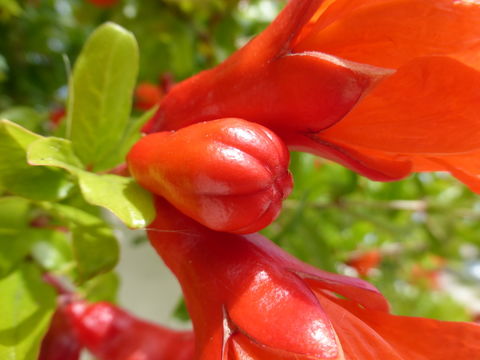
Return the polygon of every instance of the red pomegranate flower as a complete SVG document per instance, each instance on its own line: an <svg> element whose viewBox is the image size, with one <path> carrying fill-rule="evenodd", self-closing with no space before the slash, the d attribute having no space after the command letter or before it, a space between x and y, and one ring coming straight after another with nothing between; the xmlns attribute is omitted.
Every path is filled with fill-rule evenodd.
<svg viewBox="0 0 480 360"><path fill-rule="evenodd" d="M291 0L273 23L262 33L219 66L178 84L164 100L154 119L146 127L147 131L176 129L195 122L227 117L237 117L260 123L277 132L292 148L314 153L338 162L372 179L387 181L399 179L414 171L448 170L475 191L480 192L478 157L480 153L480 2L473 0Z"/></svg>
<svg viewBox="0 0 480 360"><path fill-rule="evenodd" d="M239 119L229 118L191 125L174 132L161 132L145 136L134 145L126 158L130 172L141 185L153 193L164 197L177 208L197 221L214 230L236 233L252 233L269 225L279 214L283 200L289 195L293 185L292 177L288 170L289 154L285 144L275 133L260 125Z"/></svg>
<svg viewBox="0 0 480 360"><path fill-rule="evenodd" d="M79 343L86 348L100 360L164 360L168 359L183 360L193 360L194 349L193 334L189 331L176 331L138 319L122 309L110 303L100 302L90 304L84 301L74 301L65 306L64 313Z"/></svg>
<svg viewBox="0 0 480 360"><path fill-rule="evenodd" d="M382 295L370 284L362 280L324 272L297 260L258 234L243 235L215 232L186 217L163 199L156 198L157 217L148 233L151 243L180 281L188 308L193 322L196 340L196 359L203 360L308 360L379 360L431 360L472 359L480 353L480 326L475 324L444 322L426 319L395 316L388 313L388 306Z"/></svg>

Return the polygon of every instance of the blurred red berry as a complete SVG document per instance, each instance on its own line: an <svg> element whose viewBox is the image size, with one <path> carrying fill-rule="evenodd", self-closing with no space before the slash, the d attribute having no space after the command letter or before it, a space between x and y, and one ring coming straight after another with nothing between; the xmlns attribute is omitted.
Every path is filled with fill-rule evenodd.
<svg viewBox="0 0 480 360"><path fill-rule="evenodd" d="M161 88L157 85L151 83L143 82L136 87L135 93L135 108L139 110L146 111L158 104L162 99L164 94Z"/></svg>
<svg viewBox="0 0 480 360"><path fill-rule="evenodd" d="M353 256L346 261L346 265L354 268L360 276L368 276L372 269L376 268L380 264L382 257L378 250L372 250L370 251L364 252Z"/></svg>
<svg viewBox="0 0 480 360"><path fill-rule="evenodd" d="M66 109L63 107L59 107L50 111L49 116L50 121L53 126L53 127L57 127L61 122L64 118L66 114Z"/></svg>

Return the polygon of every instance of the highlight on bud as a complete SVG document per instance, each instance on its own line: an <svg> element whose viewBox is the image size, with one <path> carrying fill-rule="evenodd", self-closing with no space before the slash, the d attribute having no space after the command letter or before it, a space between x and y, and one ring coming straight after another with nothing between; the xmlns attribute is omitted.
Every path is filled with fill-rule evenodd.
<svg viewBox="0 0 480 360"><path fill-rule="evenodd" d="M156 198L157 217L147 234L151 243L180 282L194 327L197 348L196 360L345 360L405 360L424 359L447 360L456 359L471 360L480 354L480 325L460 322L445 322L428 319L390 315L386 300L376 288L363 280L325 272L299 261L259 234L239 235L212 231L182 214L162 198Z"/></svg>
<svg viewBox="0 0 480 360"><path fill-rule="evenodd" d="M289 156L288 150L280 138L274 133L261 125L234 118L227 118L192 125L176 131L155 133L145 136L134 145L126 158L130 172L140 185L153 193L165 198L185 214L213 230L235 233L249 233L257 231L269 225L278 215L283 201L290 193L293 185L292 176L288 170Z"/></svg>

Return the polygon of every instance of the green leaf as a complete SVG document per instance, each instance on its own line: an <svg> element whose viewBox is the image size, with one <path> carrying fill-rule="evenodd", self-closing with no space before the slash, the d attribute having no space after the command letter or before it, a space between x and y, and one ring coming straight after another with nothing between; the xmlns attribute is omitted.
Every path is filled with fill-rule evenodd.
<svg viewBox="0 0 480 360"><path fill-rule="evenodd" d="M115 303L117 298L118 289L120 284L120 280L116 272L110 272L96 277L85 284L84 288L86 299L91 302L107 301L111 303Z"/></svg>
<svg viewBox="0 0 480 360"><path fill-rule="evenodd" d="M63 168L75 174L83 168L83 164L74 153L72 148L72 144L69 140L53 137L45 137L37 140L30 144L27 153L28 162L33 165L38 165L58 167Z"/></svg>
<svg viewBox="0 0 480 360"><path fill-rule="evenodd" d="M72 262L72 252L64 233L50 229L30 228L26 228L22 230L13 230L0 227L0 278L4 277L17 267L30 252L36 261L44 268L50 270L60 270L68 265Z"/></svg>
<svg viewBox="0 0 480 360"><path fill-rule="evenodd" d="M69 268L73 261L72 248L67 238L67 234L61 231L49 229L37 229L34 233L31 239L32 243L31 248L31 254L35 261L42 266L45 270L62 272Z"/></svg>
<svg viewBox="0 0 480 360"><path fill-rule="evenodd" d="M40 342L49 324L50 317L55 307L55 294L52 288L47 285L42 281L40 272L32 264L23 264L19 269L0 281L0 360L37 360Z"/></svg>
<svg viewBox="0 0 480 360"><path fill-rule="evenodd" d="M138 68L139 57L137 44L134 35L114 23L106 23L98 28L89 38L75 64L70 83L70 89L67 107L67 136L72 140L75 152L86 165L97 171L105 170L113 167L112 158L121 142L129 119L133 94Z"/></svg>
<svg viewBox="0 0 480 360"><path fill-rule="evenodd" d="M7 137L7 136L17 143L17 144L22 150L26 150L30 143L41 138L41 136L30 131L21 126L10 121L5 119L0 121L0 129L3 136Z"/></svg>
<svg viewBox="0 0 480 360"><path fill-rule="evenodd" d="M190 320L190 316L186 307L186 305L183 297L184 296L180 297L173 311L172 316L176 319L180 320L182 322L186 322Z"/></svg>
<svg viewBox="0 0 480 360"><path fill-rule="evenodd" d="M158 107L156 106L144 113L139 117L131 120L125 132L124 137L120 146L117 150L115 154L111 155L116 159L114 162L115 164L124 162L127 155L133 145L140 139L141 135L141 129L146 122L152 118L156 111Z"/></svg>
<svg viewBox="0 0 480 360"><path fill-rule="evenodd" d="M40 131L40 126L44 119L38 112L31 108L27 107L20 106L10 108L0 113L0 119L6 119L19 125L31 131Z"/></svg>
<svg viewBox="0 0 480 360"><path fill-rule="evenodd" d="M41 137L7 120L0 120L0 187L16 195L36 200L57 200L66 196L72 185L67 179L65 175L57 170L43 167L35 167L28 164L26 158L26 148L33 142L41 138Z"/></svg>
<svg viewBox="0 0 480 360"><path fill-rule="evenodd" d="M8 230L0 228L0 278L1 278L9 274L29 252L31 246L31 242L29 238L25 236L26 232Z"/></svg>
<svg viewBox="0 0 480 360"><path fill-rule="evenodd" d="M73 152L70 141L64 139L54 138L42 138L31 144L28 151L28 160L30 164L39 165L57 166L65 169L77 177L83 196L88 203L106 208L113 212L117 216L128 226L132 228L142 228L146 226L153 220L155 213L152 198L149 192L140 187L132 178L128 178L115 175L99 175L82 170L80 161Z"/></svg>
<svg viewBox="0 0 480 360"><path fill-rule="evenodd" d="M20 197L12 196L7 196L3 197L0 197L0 228L11 229L19 229L27 227L29 218L28 217L28 212L30 208L30 202L26 199Z"/></svg>
<svg viewBox="0 0 480 360"><path fill-rule="evenodd" d="M9 20L13 17L19 16L22 12L23 11L21 7L17 2L16 0L4 0L0 1L0 21L5 21Z"/></svg>
<svg viewBox="0 0 480 360"><path fill-rule="evenodd" d="M74 257L76 261L79 275L79 282L83 282L105 272L113 269L118 261L119 253L118 244L110 228L100 223L89 226L80 226L74 225L71 227L73 238L73 245Z"/></svg>
<svg viewBox="0 0 480 360"><path fill-rule="evenodd" d="M144 228L155 218L155 211L151 194L136 183L133 178L129 178L113 175L98 175L86 172L82 172L79 176L80 187L85 198L89 203L107 208L117 216L130 228Z"/></svg>
<svg viewBox="0 0 480 360"><path fill-rule="evenodd" d="M79 277L78 281L83 282L95 276L109 271L114 268L118 261L119 253L119 247L115 237L111 228L100 218L79 209L59 204L43 203L44 209L69 222L69 227L72 233L73 245L73 256L76 263Z"/></svg>

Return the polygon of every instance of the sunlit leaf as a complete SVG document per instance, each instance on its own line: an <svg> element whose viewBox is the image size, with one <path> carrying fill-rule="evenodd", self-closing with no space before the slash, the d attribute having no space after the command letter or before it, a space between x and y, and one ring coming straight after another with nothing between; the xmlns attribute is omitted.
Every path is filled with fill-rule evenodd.
<svg viewBox="0 0 480 360"><path fill-rule="evenodd" d="M82 193L86 201L91 204L104 207L111 211L123 221L128 226L132 228L142 228L148 225L152 221L155 214L150 193L139 186L132 178L128 178L115 175L105 175L88 172L81 169L81 163L73 152L70 141L64 139L54 138L41 138L30 145L28 153L28 159L30 164L40 165L57 166L65 169L77 177Z"/></svg>
<svg viewBox="0 0 480 360"><path fill-rule="evenodd" d="M132 34L116 24L106 23L98 28L89 38L75 64L74 69L70 82L70 90L67 108L67 135L72 141L75 152L85 165L95 170L105 170L117 164L112 164L112 158L122 139L127 125L131 109L132 97L138 69L138 49L136 41Z"/></svg>
<svg viewBox="0 0 480 360"><path fill-rule="evenodd" d="M35 261L45 269L51 271L62 271L70 266L73 260L72 248L67 238L67 234L59 230L45 229L37 229L32 233L31 244L31 254Z"/></svg>
<svg viewBox="0 0 480 360"><path fill-rule="evenodd" d="M53 137L48 137L46 138L40 138L29 145L27 155L29 163L33 165L38 165L60 167L65 169L74 173L82 169L83 165L74 153L72 148L72 144L69 140Z"/></svg>
<svg viewBox="0 0 480 360"><path fill-rule="evenodd" d="M84 287L85 295L88 300L92 302L107 301L115 304L117 297L117 293L119 288L120 282L119 276L114 272L110 272L105 274L100 275L91 280L86 283Z"/></svg>
<svg viewBox="0 0 480 360"><path fill-rule="evenodd" d="M31 131L39 131L41 122L44 120L38 112L33 109L28 107L19 106L10 108L0 113L0 119L6 119L19 125Z"/></svg>
<svg viewBox="0 0 480 360"><path fill-rule="evenodd" d="M37 360L39 346L48 325L50 317L55 307L55 297L54 290L42 281L40 272L33 265L23 264L19 269L0 281L0 360Z"/></svg>
<svg viewBox="0 0 480 360"><path fill-rule="evenodd" d="M131 120L126 129L121 145L117 151L111 156L117 159L114 163L120 163L125 162L125 158L127 154L130 149L134 144L141 136L141 129L144 124L149 120L150 120L156 111L158 107L154 107L147 111L139 117Z"/></svg>
<svg viewBox="0 0 480 360"><path fill-rule="evenodd" d="M25 228L28 224L28 211L30 207L30 202L26 199L20 197L12 196L6 196L4 197L0 197L0 228L9 229L16 229Z"/></svg>
<svg viewBox="0 0 480 360"><path fill-rule="evenodd" d="M29 144L41 138L41 137L13 123L3 119L0 123L0 186L17 195L37 200L55 200L65 197L72 185L63 173L55 169L31 166L27 163L26 156L26 149Z"/></svg>
<svg viewBox="0 0 480 360"><path fill-rule="evenodd" d="M99 274L110 271L118 262L119 252L118 244L111 228L102 219L77 208L59 204L45 203L43 204L44 209L67 221L72 234L73 246L73 256L76 263L80 282L83 282Z"/></svg>
<svg viewBox="0 0 480 360"><path fill-rule="evenodd" d="M0 278L2 278L10 273L28 253L30 249L31 243L30 239L26 236L26 232L4 229L0 228Z"/></svg>
<svg viewBox="0 0 480 360"><path fill-rule="evenodd" d="M120 218L125 224L131 228L142 228L147 226L153 219L155 215L151 194L139 186L133 179L114 175L100 175L84 172L79 175L80 186L85 197L89 203L107 208Z"/></svg>

